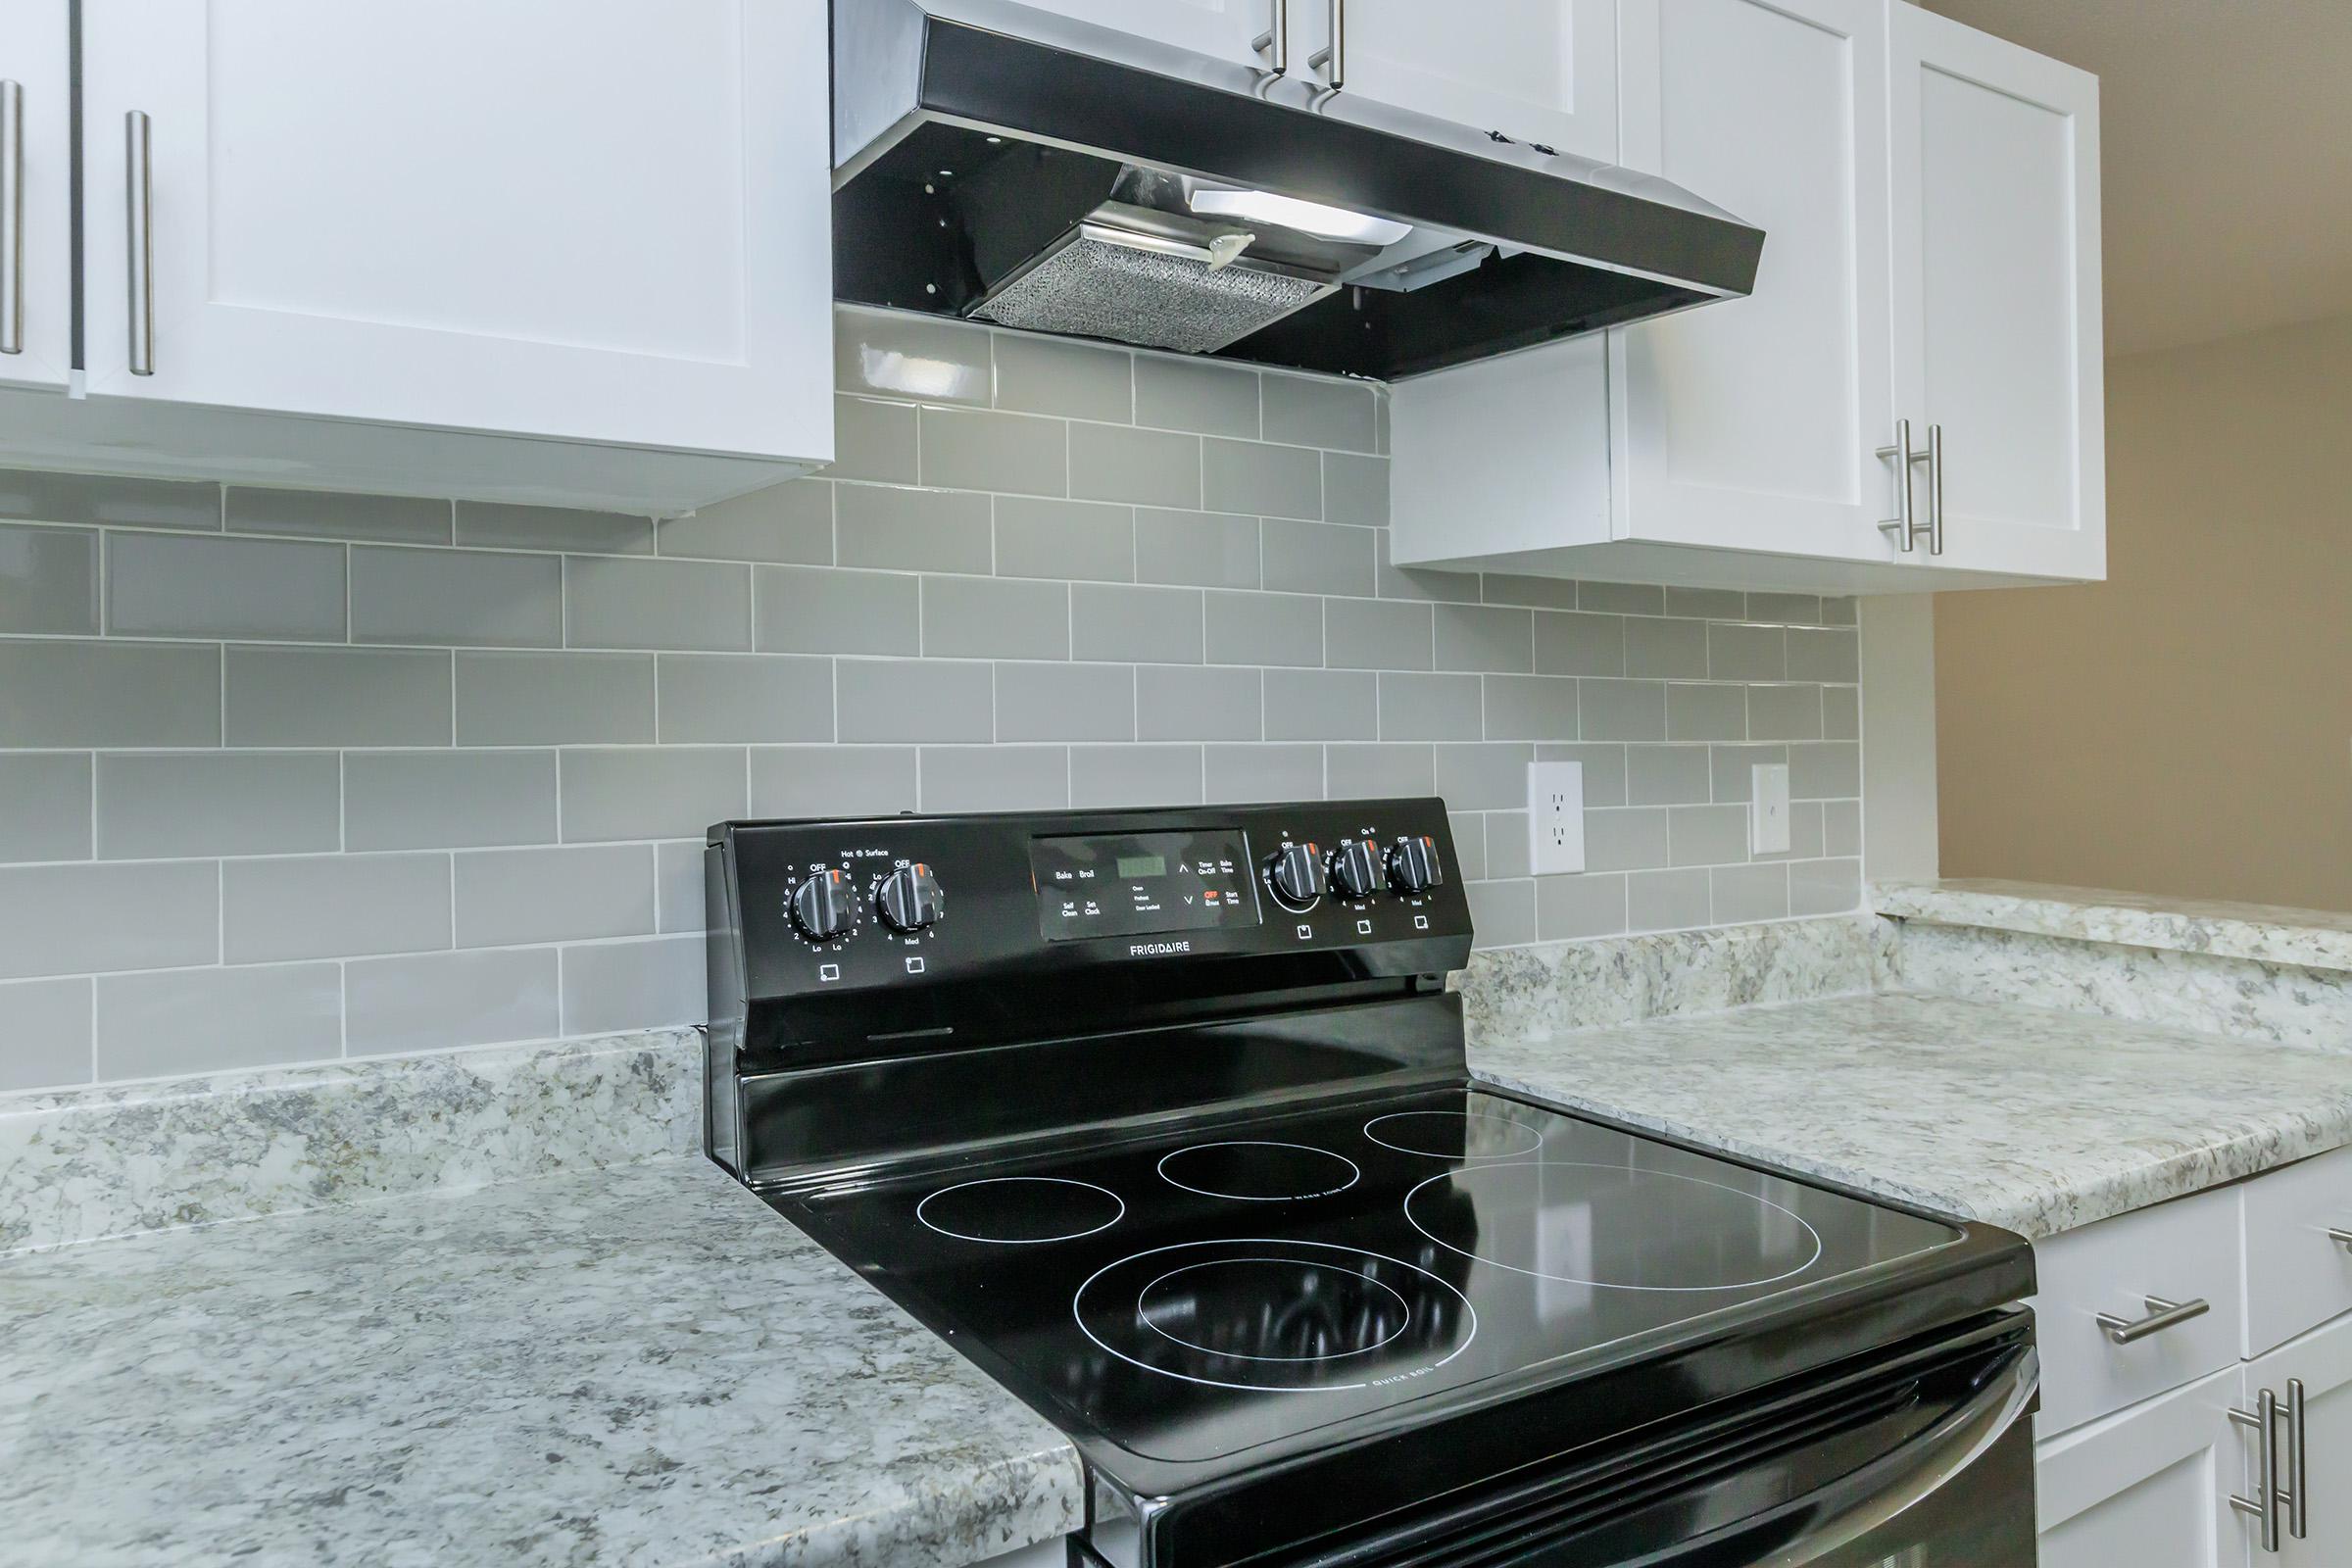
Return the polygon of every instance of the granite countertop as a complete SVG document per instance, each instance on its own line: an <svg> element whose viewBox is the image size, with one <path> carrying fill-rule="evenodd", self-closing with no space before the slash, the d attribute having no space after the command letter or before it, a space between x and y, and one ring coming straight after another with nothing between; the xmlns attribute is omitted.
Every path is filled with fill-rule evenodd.
<svg viewBox="0 0 2352 1568"><path fill-rule="evenodd" d="M2352 913L2222 902L2170 899L2128 893L1992 880L1951 879L1938 881L1884 883L1873 888L1873 906L1884 916L1941 924L1978 926L2084 941L2150 948L2322 969L2352 969Z"/></svg>
<svg viewBox="0 0 2352 1568"><path fill-rule="evenodd" d="M2352 1057L2114 1019L1933 996L1890 994L1803 1003L1550 1035L1485 1032L1471 1044L1473 1073L1505 1089L1961 1217L1980 1219L2037 1239L2352 1143Z"/></svg>
<svg viewBox="0 0 2352 1568"><path fill-rule="evenodd" d="M1066 1439L716 1168L698 1156L90 1244L0 1261L0 1565L953 1565L1068 1533L1082 1517L1082 1470Z"/></svg>

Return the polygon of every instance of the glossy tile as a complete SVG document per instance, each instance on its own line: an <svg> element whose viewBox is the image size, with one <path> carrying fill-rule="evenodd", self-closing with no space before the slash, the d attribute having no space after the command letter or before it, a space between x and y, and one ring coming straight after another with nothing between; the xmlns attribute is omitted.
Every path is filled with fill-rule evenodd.
<svg viewBox="0 0 2352 1568"><path fill-rule="evenodd" d="M553 843L558 836L557 753L549 750L351 751L344 756L345 848L351 852L465 848Z"/></svg>
<svg viewBox="0 0 2352 1568"><path fill-rule="evenodd" d="M395 954L445 949L452 943L450 858L441 854L298 856L224 861L221 868L222 959L231 964Z"/></svg>
<svg viewBox="0 0 2352 1568"><path fill-rule="evenodd" d="M101 753L95 762L96 849L102 858L113 859L335 851L341 844L340 758L332 752L185 752L177 753Z"/></svg>
<svg viewBox="0 0 2352 1568"><path fill-rule="evenodd" d="M345 548L337 544L121 532L109 534L106 550L107 626L112 633L144 636L235 637L342 641L346 635Z"/></svg>
<svg viewBox="0 0 2352 1568"><path fill-rule="evenodd" d="M352 550L351 576L352 636L358 642L484 647L559 647L564 641L564 562L558 556L505 552L362 547Z"/></svg>
<svg viewBox="0 0 2352 1568"><path fill-rule="evenodd" d="M453 735L452 654L443 650L231 645L223 650L224 738L230 747L448 746Z"/></svg>
<svg viewBox="0 0 2352 1568"><path fill-rule="evenodd" d="M0 634L94 636L100 631L99 573L99 535L95 530L0 525Z"/></svg>

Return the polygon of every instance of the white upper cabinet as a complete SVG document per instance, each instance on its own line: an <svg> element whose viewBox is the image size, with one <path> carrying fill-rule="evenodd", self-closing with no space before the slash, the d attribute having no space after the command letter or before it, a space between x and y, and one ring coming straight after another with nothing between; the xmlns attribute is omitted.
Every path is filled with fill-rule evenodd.
<svg viewBox="0 0 2352 1568"><path fill-rule="evenodd" d="M1272 61L1272 47L1259 52L1253 40L1271 33L1279 10L1295 10L1298 0L1022 0L1033 7L1215 58L1263 66Z"/></svg>
<svg viewBox="0 0 2352 1568"><path fill-rule="evenodd" d="M67 386L71 364L71 147L69 9L63 0L11 0L0 8L0 384L55 390Z"/></svg>
<svg viewBox="0 0 2352 1568"><path fill-rule="evenodd" d="M831 455L827 41L825 8L793 0L507 0L491 7L451 0L86 0L83 9L85 364L90 401L157 406L128 420L151 443L205 425L160 410L221 410L527 438L537 450L483 450L484 473L454 476L478 491L590 498L612 486L612 455L566 454L558 442L660 452L635 502L675 508L750 488Z"/></svg>
<svg viewBox="0 0 2352 1568"><path fill-rule="evenodd" d="M2104 574L2104 470L2097 90L2095 77L1909 5L1893 4L1889 72L1894 369L1896 409L1941 433L1943 564L2046 576L2097 578Z"/></svg>
<svg viewBox="0 0 2352 1568"><path fill-rule="evenodd" d="M1897 0L1624 0L1618 10L1623 164L1682 185L1766 231L1753 294L1610 331L1600 357L1557 345L1400 383L1394 404L1396 562L1688 584L1868 593L2097 578L2105 573L2095 80ZM1499 439L1505 407L1606 408L1606 447L1574 430L1547 444ZM1465 492L1497 498L1473 510L1456 504ZM1900 461L1904 429L1917 461Z"/></svg>
<svg viewBox="0 0 2352 1568"><path fill-rule="evenodd" d="M1313 67L1310 58L1330 45L1336 24L1343 42L1336 58L1346 95L1388 103L1481 130L1609 163L1618 158L1617 0L1290 0L1295 39L1290 74L1329 82L1335 62Z"/></svg>
<svg viewBox="0 0 2352 1568"><path fill-rule="evenodd" d="M1619 537L1860 562L1884 561L1889 550L1878 523L1893 514L1893 466L1875 455L1889 440L1891 396L1887 337L1884 0L1677 0L1673 5L1630 4L1623 15L1625 163L1694 191L1764 229L1767 237L1753 295L1639 324L1612 335L1611 358L1621 466L1615 494Z"/></svg>

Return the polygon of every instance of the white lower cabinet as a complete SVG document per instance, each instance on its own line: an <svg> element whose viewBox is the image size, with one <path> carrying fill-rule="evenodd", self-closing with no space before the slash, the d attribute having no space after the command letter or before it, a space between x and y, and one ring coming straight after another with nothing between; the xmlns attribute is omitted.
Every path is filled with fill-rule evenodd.
<svg viewBox="0 0 2352 1568"><path fill-rule="evenodd" d="M2036 1479L2040 1568L2243 1568L2248 1524L2225 1500L2242 1482L2247 1446L2227 1414L2239 1396L2241 1373L2235 1366L2041 1443L2037 1448Z"/></svg>
<svg viewBox="0 0 2352 1568"><path fill-rule="evenodd" d="M2352 1565L2352 1310L2345 1294L2352 1271L2328 1231L2352 1225L2352 1151L2338 1151L2239 1183L2085 1227L2037 1244L2037 1329L2044 1382L2036 1453L2040 1559L2045 1568L2258 1568L2273 1561L2298 1568ZM2100 1327L2099 1312L2119 1325L2155 1311L2147 1297L2192 1308L2117 1344ZM2271 1472L2269 1521L2260 1505L2264 1468Z"/></svg>

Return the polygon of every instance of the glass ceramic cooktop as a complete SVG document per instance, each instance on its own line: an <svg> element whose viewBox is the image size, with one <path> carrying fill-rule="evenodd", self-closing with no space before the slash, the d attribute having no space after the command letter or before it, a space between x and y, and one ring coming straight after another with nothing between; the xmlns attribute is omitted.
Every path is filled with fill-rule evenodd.
<svg viewBox="0 0 2352 1568"><path fill-rule="evenodd" d="M1477 1091L1450 1088L1366 1108L1229 1120L1161 1141L802 1195L797 1203L841 1256L886 1274L934 1317L976 1339L1075 1418L1134 1454L1174 1463L1210 1459L1411 1397L1594 1349L1950 1243L1960 1234L1949 1227Z"/></svg>

